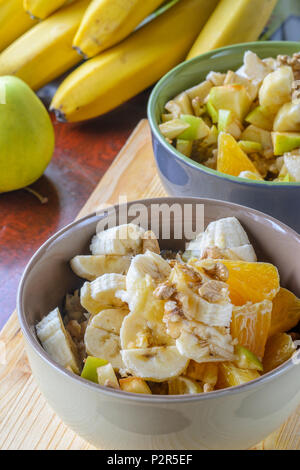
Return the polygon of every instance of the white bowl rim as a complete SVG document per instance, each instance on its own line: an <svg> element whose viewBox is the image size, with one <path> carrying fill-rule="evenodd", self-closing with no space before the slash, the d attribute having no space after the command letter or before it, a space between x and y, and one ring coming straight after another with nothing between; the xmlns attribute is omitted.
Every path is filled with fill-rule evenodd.
<svg viewBox="0 0 300 470"><path fill-rule="evenodd" d="M127 206L139 203L151 204L160 202L181 203L185 201L205 204L206 202L248 210L256 215L261 216L278 225L300 241L300 235L290 227L269 215L251 208L230 202L207 198L185 197L162 197L158 198L153 198L136 200L123 204L115 204L101 211L92 213L76 220L62 228L48 239L35 253L29 261L23 273L19 286L17 296L17 313L22 333L37 355L57 372L65 377L75 381L95 392L101 393L115 399L121 399L148 404L160 403L167 404L192 402L219 398L240 393L260 387L286 372L295 366L291 358L280 366L257 379L251 381L241 385L237 386L205 393L192 395L148 395L138 394L111 389L94 383L80 377L61 366L53 360L42 347L32 333L26 319L22 304L23 292L27 276L35 264L43 255L47 248L65 233L77 225L96 217L98 218L115 208Z"/></svg>

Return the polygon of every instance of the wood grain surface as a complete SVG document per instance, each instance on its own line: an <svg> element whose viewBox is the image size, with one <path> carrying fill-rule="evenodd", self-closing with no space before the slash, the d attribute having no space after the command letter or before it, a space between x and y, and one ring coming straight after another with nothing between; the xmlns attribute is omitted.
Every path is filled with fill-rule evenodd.
<svg viewBox="0 0 300 470"><path fill-rule="evenodd" d="M62 423L58 416L53 412L39 391L32 376L24 348L23 340L15 312L9 320L0 334L0 449L4 450L13 449L33 449L90 450L94 448L84 441ZM156 172L150 138L149 125L144 119L138 126L79 214L83 216L100 208L118 201L119 196L126 193L128 200L146 197L164 196L165 194ZM255 447L255 449L276 449L281 450L294 449L300 449L300 407L293 415L281 428Z"/></svg>

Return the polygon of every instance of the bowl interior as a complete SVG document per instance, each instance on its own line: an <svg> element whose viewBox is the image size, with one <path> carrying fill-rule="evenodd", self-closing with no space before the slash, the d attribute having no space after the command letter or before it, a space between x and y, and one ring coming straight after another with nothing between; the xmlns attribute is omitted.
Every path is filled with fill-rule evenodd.
<svg viewBox="0 0 300 470"><path fill-rule="evenodd" d="M184 62L173 69L160 80L153 90L150 97L148 105L148 118L153 132L162 145L166 147L179 158L195 168L200 168L206 172L211 173L229 179L241 182L241 179L212 170L201 164L196 162L177 151L172 145L167 142L161 134L158 126L161 121L161 114L165 112L164 107L167 102L183 91L202 82L210 71L221 72L225 72L229 70L237 70L242 64L245 51L250 50L256 53L260 58L275 57L280 54L291 55L300 50L300 43L296 42L280 41L263 41L229 46L206 53L188 61ZM259 184L274 185L275 183L263 181L249 181L245 180L245 184L250 184L255 185ZM287 185L286 183L277 183L276 181L276 185ZM288 185L298 185L300 183L289 183Z"/></svg>
<svg viewBox="0 0 300 470"><path fill-rule="evenodd" d="M197 218L197 225L201 226L201 214L204 208L204 222L205 228L211 221L225 217L234 216L238 218L247 232L251 242L254 246L260 261L270 261L278 267L281 279L281 284L300 296L300 272L298 268L298 261L300 257L300 236L290 228L272 218L252 209L226 202L203 199L189 198L163 198L150 200L140 201L138 205L133 202L124 207L129 214L128 221L132 221L139 211L141 225L148 228L153 220L153 206L157 214L157 208L163 208L163 219L159 231L152 225L153 230L162 238L162 228L170 227L170 238L164 239L160 238L161 249L185 249L185 238L181 236L175 240L175 234L182 225L182 218L180 214L184 214L184 225L194 226ZM44 244L31 260L25 271L20 285L18 299L18 312L23 331L32 345L46 358L46 354L41 348L35 334L35 324L55 307L60 306L65 295L81 285L84 281L73 274L69 265L70 259L79 254L88 254L89 243L96 230L97 224L115 217L115 213L108 210L108 214L92 215L77 221L60 231ZM118 219L119 213L117 208L115 225L119 224ZM174 216L174 204L178 210Z"/></svg>

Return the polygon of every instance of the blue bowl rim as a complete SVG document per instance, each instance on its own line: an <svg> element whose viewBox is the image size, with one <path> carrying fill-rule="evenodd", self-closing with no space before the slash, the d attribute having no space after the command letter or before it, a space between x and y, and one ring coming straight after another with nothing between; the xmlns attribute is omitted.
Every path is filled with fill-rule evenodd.
<svg viewBox="0 0 300 470"><path fill-rule="evenodd" d="M281 48L282 46L291 47L298 45L300 51L300 42L294 41L255 41L257 42L242 43L224 47L213 50L181 63L175 67L162 77L155 86L150 95L147 108L147 114L151 129L155 137L164 148L193 169L200 170L208 175L222 179L231 181L235 183L244 184L255 187L260 186L288 188L289 187L300 187L300 182L287 182L257 181L228 175L207 167L195 161L179 152L176 148L165 140L159 129L158 124L155 118L155 110L156 102L161 90L164 86L165 82L174 74L186 68L191 64L212 57L216 54L219 54L228 50L232 51L240 49L245 51L260 45L266 47L277 47Z"/></svg>

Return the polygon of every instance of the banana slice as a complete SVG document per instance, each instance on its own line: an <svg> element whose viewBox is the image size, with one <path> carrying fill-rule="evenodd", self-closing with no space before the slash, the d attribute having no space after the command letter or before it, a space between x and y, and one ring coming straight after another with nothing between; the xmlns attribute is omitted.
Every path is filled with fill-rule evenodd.
<svg viewBox="0 0 300 470"><path fill-rule="evenodd" d="M184 322L181 333L178 339L176 339L176 345L180 354L199 363L208 362L233 361L235 358L232 338L225 328L220 328L208 326L197 322Z"/></svg>
<svg viewBox="0 0 300 470"><path fill-rule="evenodd" d="M143 348L174 344L174 340L167 334L165 325L162 321L164 314L164 309L165 301L159 300L153 295L154 287L150 278L138 281L137 286L138 287L134 309L124 320L120 333L122 349Z"/></svg>
<svg viewBox="0 0 300 470"><path fill-rule="evenodd" d="M189 320L194 320L208 325L229 327L231 320L233 307L230 301L228 285L220 281L215 281L209 280L209 277L203 273L199 273L191 267L177 263L172 270L169 281L175 288L177 292L177 299L180 303L180 307L185 317Z"/></svg>
<svg viewBox="0 0 300 470"><path fill-rule="evenodd" d="M203 392L203 388L200 383L198 383L194 380L192 380L186 377L176 377L176 378L169 381L168 382L168 395L172 395L195 394Z"/></svg>
<svg viewBox="0 0 300 470"><path fill-rule="evenodd" d="M94 255L82 256L79 255L74 257L70 262L71 267L74 273L78 276L82 278L87 280L92 281L106 273L116 273L125 275L130 267L131 260L130 256L108 255L100 255L92 256Z"/></svg>
<svg viewBox="0 0 300 470"><path fill-rule="evenodd" d="M71 368L74 373L79 374L79 367L75 345L64 327L60 312L58 308L56 308L40 321L36 326L36 333L44 349L51 357L55 361L62 366L67 368Z"/></svg>
<svg viewBox="0 0 300 470"><path fill-rule="evenodd" d="M124 319L128 313L128 309L107 309L94 316L89 323L85 332L84 341L87 353L92 356L106 360L111 364L113 368L118 369L124 367L120 353L121 346L120 345L120 329Z"/></svg>
<svg viewBox="0 0 300 470"><path fill-rule="evenodd" d="M139 302L140 294L140 289L139 282L147 277L154 282L163 282L169 275L171 271L169 263L158 254L148 250L145 254L135 256L132 261L126 277L126 288L129 300L129 304L130 310L134 310L135 304Z"/></svg>
<svg viewBox="0 0 300 470"><path fill-rule="evenodd" d="M187 248L188 252L196 253L201 258L206 256L205 252L212 247L217 247L223 254L227 258L231 256L237 257L241 257L242 260L252 262L257 261L257 257L245 231L239 221L234 217L228 217L210 223L204 233L200 234L194 241L190 242Z"/></svg>
<svg viewBox="0 0 300 470"><path fill-rule="evenodd" d="M187 367L189 360L180 354L175 346L169 346L165 347L156 347L141 349L129 349L121 351L122 358L127 370L134 375L144 379L159 382L171 379L180 375Z"/></svg>
<svg viewBox="0 0 300 470"><path fill-rule="evenodd" d="M126 286L126 276L119 274L109 273L101 276L90 283L86 282L81 289L80 296L82 306L90 313L94 315L106 308L115 307L120 307L124 306L124 301L117 297L119 291L125 290Z"/></svg>
<svg viewBox="0 0 300 470"><path fill-rule="evenodd" d="M126 224L117 226L96 234L93 238L91 242L90 248L93 255L135 255L142 252L142 238L145 232L145 230L137 225L133 224Z"/></svg>

